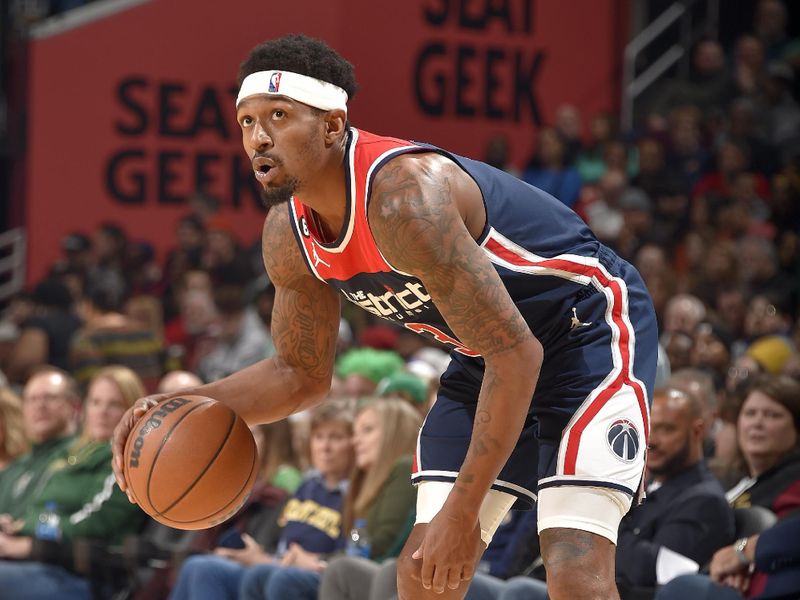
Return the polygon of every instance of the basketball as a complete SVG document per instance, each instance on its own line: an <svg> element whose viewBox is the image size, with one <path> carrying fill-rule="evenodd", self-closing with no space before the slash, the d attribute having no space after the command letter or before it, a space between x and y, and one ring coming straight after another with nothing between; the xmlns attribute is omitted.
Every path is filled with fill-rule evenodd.
<svg viewBox="0 0 800 600"><path fill-rule="evenodd" d="M124 452L124 469L129 488L140 507L153 518L170 527L189 530L208 528L229 518L241 507L252 489L258 466L257 447L247 424L229 407L213 399L200 396L184 396L172 398L152 408L138 421L128 437Z"/></svg>

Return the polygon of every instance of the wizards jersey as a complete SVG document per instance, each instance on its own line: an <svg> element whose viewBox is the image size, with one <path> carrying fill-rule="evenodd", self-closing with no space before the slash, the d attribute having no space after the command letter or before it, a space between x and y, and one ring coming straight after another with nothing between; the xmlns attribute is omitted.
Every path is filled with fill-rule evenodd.
<svg viewBox="0 0 800 600"><path fill-rule="evenodd" d="M366 218L374 176L391 159L405 153L436 152L454 161L476 182L482 194L487 214L487 223L478 242L495 266L509 293L533 331L541 340L553 326L554 311L569 310L577 289L587 285L603 248L580 218L557 199L511 175L480 162L457 156L432 146L373 134L352 128L349 133L345 161L347 202L344 224L335 242L326 243L320 232L314 211L302 203L302 198L295 197L289 202L290 217L307 266L313 275L339 290L345 298L377 316L390 320L448 345L463 356L478 357L477 353L461 344L440 313L420 280L393 267L382 255L374 239Z"/></svg>
<svg viewBox="0 0 800 600"><path fill-rule="evenodd" d="M343 226L335 242L325 243L313 211L297 197L290 202L290 217L307 266L315 276L338 289L350 301L375 314L447 344L453 349L451 364L441 378L437 398L421 429L411 480L455 481L470 446L475 412L485 366L482 357L462 345L443 318L420 280L391 266L376 245L366 217L374 175L392 158L410 152L436 152L452 160L478 184L485 206L488 221L477 242L495 268L513 301L544 349L544 358L521 436L492 488L518 496L517 509L532 504L538 490L568 485L611 488L633 497L642 480L649 427L648 407L654 384L658 337L655 313L644 283L634 268L596 240L582 220L556 198L500 170L428 145L379 136L351 128L346 153L347 208ZM551 526L585 527L560 521Z"/></svg>

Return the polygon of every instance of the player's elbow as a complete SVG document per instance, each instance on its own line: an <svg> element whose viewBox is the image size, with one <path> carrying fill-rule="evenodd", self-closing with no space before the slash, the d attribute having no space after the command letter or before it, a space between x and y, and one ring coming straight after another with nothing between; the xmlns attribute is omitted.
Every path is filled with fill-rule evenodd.
<svg viewBox="0 0 800 600"><path fill-rule="evenodd" d="M299 400L297 410L303 410L311 408L323 401L327 397L330 392L331 386L331 381L329 378L324 380L306 380L294 396Z"/></svg>
<svg viewBox="0 0 800 600"><path fill-rule="evenodd" d="M291 400L293 412L313 407L327 397L331 389L332 377L332 366L327 369L311 369L300 367L275 355L270 361L274 368L273 374L278 379L280 388L284 390L285 396Z"/></svg>
<svg viewBox="0 0 800 600"><path fill-rule="evenodd" d="M518 343L513 349L514 360L521 366L530 369L531 373L538 376L544 357L544 351L541 343L532 333Z"/></svg>
<svg viewBox="0 0 800 600"><path fill-rule="evenodd" d="M543 347L537 338L531 334L514 347L503 359L504 366L515 374L515 376L526 382L531 386L535 386L538 380L544 357Z"/></svg>
<svg viewBox="0 0 800 600"><path fill-rule="evenodd" d="M544 353L542 345L534 335L530 334L521 339L515 344L509 346L498 352L484 355L487 368L502 373L513 373L516 378L527 376L534 385L538 378L543 361Z"/></svg>
<svg viewBox="0 0 800 600"><path fill-rule="evenodd" d="M536 362L540 365L543 361L544 355L543 347L540 341L532 334L525 340L525 351L528 352L530 359Z"/></svg>

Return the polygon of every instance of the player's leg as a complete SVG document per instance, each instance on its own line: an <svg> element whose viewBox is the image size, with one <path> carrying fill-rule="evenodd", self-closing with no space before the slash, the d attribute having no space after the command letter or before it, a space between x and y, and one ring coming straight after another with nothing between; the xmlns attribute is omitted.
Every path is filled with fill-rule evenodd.
<svg viewBox="0 0 800 600"><path fill-rule="evenodd" d="M583 530L563 528L555 528L542 531L540 537L542 556L547 574L547 589L550 600L618 600L619 596L615 582L615 555L616 547L608 538Z"/></svg>
<svg viewBox="0 0 800 600"><path fill-rule="evenodd" d="M547 574L548 590L551 600L567 600L619 599L615 581L615 552L619 524L629 509L640 485L644 466L644 415L635 401L635 394L629 386L622 386L583 428L578 445L568 426L555 452L552 446L545 444L540 449L540 457L551 456L548 466L543 470L537 501L537 519L542 557Z"/></svg>
<svg viewBox="0 0 800 600"><path fill-rule="evenodd" d="M432 599L463 599L468 587L468 581L462 581L456 590L445 589L443 595L423 588L421 574L423 560L414 560L412 556L424 539L427 525L442 509L457 478L470 444L480 383L475 375L454 360L442 378L438 396L421 429L411 479L418 486L417 497L416 524L397 562L399 599L403 600ZM478 512L482 545L478 557L488 545L500 523L513 505L520 509L530 507L535 499L536 471L530 466L537 464L538 441L535 434L536 424L529 417L514 451L486 496Z"/></svg>
<svg viewBox="0 0 800 600"><path fill-rule="evenodd" d="M638 275L623 261L616 260L596 275L603 293L590 295L577 302L578 314L593 326L571 329L563 345L551 352L551 360L560 371L543 368L534 402L534 412L540 419L538 510L538 529L551 600L583 599L619 599L615 581L615 552L619 523L639 496L643 477L649 428L649 400L652 393L657 353L657 328L652 304ZM572 406L576 407L566 423L560 420L564 416L543 411L542 407Z"/></svg>
<svg viewBox="0 0 800 600"><path fill-rule="evenodd" d="M538 523L542 558L547 574L548 592L551 600L574 599L619 599L615 581L615 559L617 532L620 522L631 506L631 495L611 488L566 485L541 489L538 500Z"/></svg>
<svg viewBox="0 0 800 600"><path fill-rule="evenodd" d="M440 510L453 487L452 482L423 481L418 487L417 510L417 521L397 561L398 600L430 600L434 599L449 600L460 600L464 598L470 581L461 581L456 589L446 588L440 593L433 589L425 589L422 584L422 559L412 559L413 553L418 549L424 538L427 525ZM517 498L513 495L496 490L490 490L483 502L478 516L481 529L481 548L473 568L490 542L497 528Z"/></svg>

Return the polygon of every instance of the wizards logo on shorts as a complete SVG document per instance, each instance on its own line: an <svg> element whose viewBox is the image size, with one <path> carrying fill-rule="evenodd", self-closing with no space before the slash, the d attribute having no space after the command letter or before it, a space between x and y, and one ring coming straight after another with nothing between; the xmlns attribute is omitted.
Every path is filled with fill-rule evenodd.
<svg viewBox="0 0 800 600"><path fill-rule="evenodd" d="M268 93L278 93L279 89L281 76L281 72L273 72L270 78L268 86Z"/></svg>
<svg viewBox="0 0 800 600"><path fill-rule="evenodd" d="M629 419L616 419L609 427L607 433L607 441L610 449L617 457L626 462L632 462L637 458L640 441L639 434L634 424Z"/></svg>

